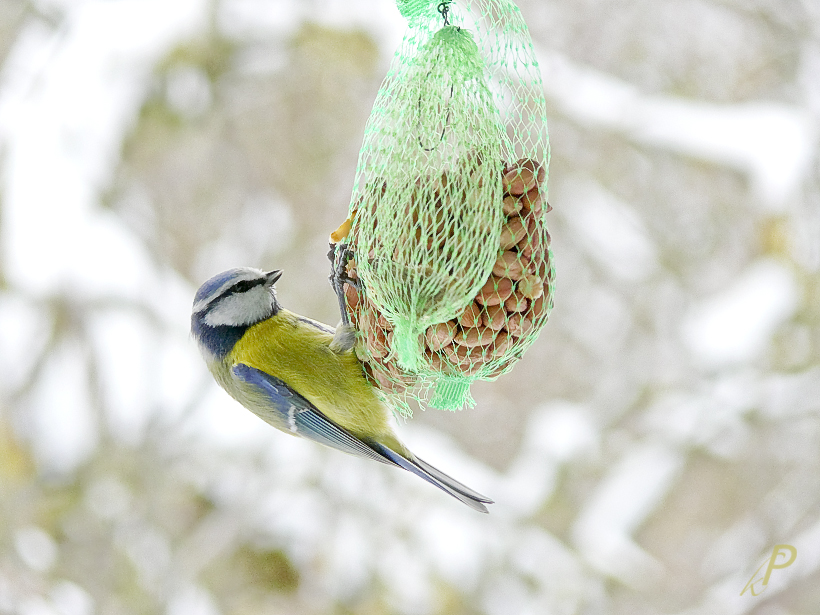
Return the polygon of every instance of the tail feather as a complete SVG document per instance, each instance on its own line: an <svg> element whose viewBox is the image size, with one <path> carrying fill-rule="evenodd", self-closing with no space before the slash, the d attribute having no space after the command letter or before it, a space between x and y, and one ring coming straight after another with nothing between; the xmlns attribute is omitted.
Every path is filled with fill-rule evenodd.
<svg viewBox="0 0 820 615"><path fill-rule="evenodd" d="M494 501L470 488L441 471L418 457L414 457L413 461L423 470L440 481L448 484L453 489L461 493L467 497L478 501L490 504L494 503Z"/></svg>
<svg viewBox="0 0 820 615"><path fill-rule="evenodd" d="M379 443L369 443L373 448L397 465L429 482L465 504L474 510L485 514L489 512L484 504L493 502L492 500L476 492L422 460L417 458L408 459Z"/></svg>

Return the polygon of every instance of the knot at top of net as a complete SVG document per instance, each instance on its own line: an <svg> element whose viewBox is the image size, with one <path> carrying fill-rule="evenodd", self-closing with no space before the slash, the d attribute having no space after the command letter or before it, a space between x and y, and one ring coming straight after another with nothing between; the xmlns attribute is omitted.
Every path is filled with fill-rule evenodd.
<svg viewBox="0 0 820 615"><path fill-rule="evenodd" d="M451 2L451 0L441 1L443 0L397 0L397 6L402 16L411 24L423 18L428 18L433 17L442 11L441 6L447 7Z"/></svg>

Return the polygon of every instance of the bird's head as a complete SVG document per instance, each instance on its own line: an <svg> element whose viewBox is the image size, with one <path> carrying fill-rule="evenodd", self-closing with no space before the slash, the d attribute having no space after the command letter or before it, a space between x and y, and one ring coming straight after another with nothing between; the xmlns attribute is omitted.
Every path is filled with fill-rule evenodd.
<svg viewBox="0 0 820 615"><path fill-rule="evenodd" d="M216 275L204 283L196 293L192 309L191 322L192 334L203 350L218 358L224 357L232 348L248 327L271 317L279 311L280 307L275 295L274 284L282 275L281 269L267 272L251 268L235 268Z"/></svg>

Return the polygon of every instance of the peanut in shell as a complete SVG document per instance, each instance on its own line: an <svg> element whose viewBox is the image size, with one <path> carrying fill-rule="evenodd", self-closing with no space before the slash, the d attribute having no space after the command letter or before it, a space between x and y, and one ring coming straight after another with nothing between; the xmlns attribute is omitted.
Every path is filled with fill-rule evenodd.
<svg viewBox="0 0 820 615"><path fill-rule="evenodd" d="M381 359L387 356L390 350L387 344L387 337L384 331L381 328L377 327L366 335L365 342L368 353L375 359Z"/></svg>
<svg viewBox="0 0 820 615"><path fill-rule="evenodd" d="M501 278L491 275L487 282L482 287L476 296L475 301L483 306L499 305L509 297L513 291L513 282L508 278Z"/></svg>
<svg viewBox="0 0 820 615"><path fill-rule="evenodd" d="M524 167L511 169L507 172L502 179L502 185L505 191L514 196L519 196L525 193L531 189L536 185L536 177L531 169Z"/></svg>
<svg viewBox="0 0 820 615"><path fill-rule="evenodd" d="M497 334L489 348L490 348L490 353L493 358L502 358L510 348L513 340L506 331L502 331Z"/></svg>
<svg viewBox="0 0 820 615"><path fill-rule="evenodd" d="M510 218L503 224L499 242L501 250L509 250L518 244L527 233L528 228L526 223L520 216Z"/></svg>
<svg viewBox="0 0 820 615"><path fill-rule="evenodd" d="M396 378L392 373L377 368L375 369L371 369L371 373L381 390L387 393L401 393L407 386L407 384L401 380Z"/></svg>
<svg viewBox="0 0 820 615"><path fill-rule="evenodd" d="M493 266L492 273L499 277L506 277L514 280L518 280L522 278L525 272L525 266L520 257L519 253L513 251L507 250L500 255Z"/></svg>
<svg viewBox="0 0 820 615"><path fill-rule="evenodd" d="M542 279L536 275L532 274L528 274L518 283L517 290L525 297L529 299L537 299L544 293L544 283Z"/></svg>
<svg viewBox="0 0 820 615"><path fill-rule="evenodd" d="M476 327L480 325L482 317L482 307L474 302L471 302L469 306L465 310L458 318L458 323L464 327Z"/></svg>
<svg viewBox="0 0 820 615"><path fill-rule="evenodd" d="M432 325L425 330L425 340L428 347L433 351L437 351L451 344L457 329L455 321L449 321Z"/></svg>
<svg viewBox="0 0 820 615"><path fill-rule="evenodd" d="M512 195L508 195L504 197L502 205L502 210L503 214L507 217L517 214L521 210L523 205L521 200Z"/></svg>
<svg viewBox="0 0 820 615"><path fill-rule="evenodd" d="M518 199L518 201L521 205L521 209L527 212L532 212L539 215L542 211L542 198L539 186L536 185L527 192L521 195Z"/></svg>
<svg viewBox="0 0 820 615"><path fill-rule="evenodd" d="M529 301L517 288L513 293L504 303L504 308L506 312L526 312L529 306Z"/></svg>
<svg viewBox="0 0 820 615"><path fill-rule="evenodd" d="M494 331L498 331L502 329L507 319L506 311L502 305L495 305L493 306L487 306L484 310L482 316L482 325Z"/></svg>
<svg viewBox="0 0 820 615"><path fill-rule="evenodd" d="M547 302L545 300L546 294L542 294L540 297L534 300L531 305L529 310L526 312L526 316L533 322L540 318L543 314L547 306Z"/></svg>
<svg viewBox="0 0 820 615"><path fill-rule="evenodd" d="M377 317L376 324L385 331L391 332L393 330L393 326L390 322L384 315L381 311L377 311Z"/></svg>
<svg viewBox="0 0 820 615"><path fill-rule="evenodd" d="M358 309L359 305L359 294L355 288L345 283L344 289L344 293L347 307L350 311L355 313Z"/></svg>
<svg viewBox="0 0 820 615"><path fill-rule="evenodd" d="M509 318L506 324L506 328L510 335L514 337L521 337L527 334L532 329L533 323L527 317L520 313L514 313Z"/></svg>
<svg viewBox="0 0 820 615"><path fill-rule="evenodd" d="M462 328L457 331L453 339L453 343L470 348L487 345L492 342L494 335L492 330L481 327L472 327L470 328Z"/></svg>
<svg viewBox="0 0 820 615"><path fill-rule="evenodd" d="M444 347L443 351L446 357L447 362L456 367L461 374L468 375L474 375L481 371L486 361L485 352L485 347L480 346L469 348L465 346L455 344Z"/></svg>

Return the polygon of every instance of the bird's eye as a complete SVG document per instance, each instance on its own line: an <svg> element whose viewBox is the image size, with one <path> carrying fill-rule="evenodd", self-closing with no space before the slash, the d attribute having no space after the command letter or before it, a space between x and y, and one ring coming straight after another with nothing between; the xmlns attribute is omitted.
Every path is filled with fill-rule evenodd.
<svg viewBox="0 0 820 615"><path fill-rule="evenodd" d="M244 280L246 281L241 281L234 285L231 291L235 293L240 293L245 292L258 285L262 280Z"/></svg>

